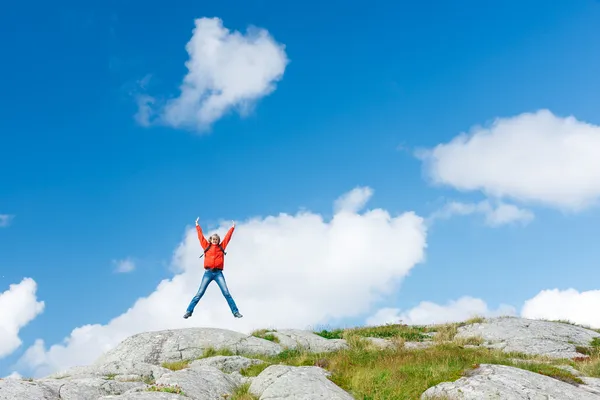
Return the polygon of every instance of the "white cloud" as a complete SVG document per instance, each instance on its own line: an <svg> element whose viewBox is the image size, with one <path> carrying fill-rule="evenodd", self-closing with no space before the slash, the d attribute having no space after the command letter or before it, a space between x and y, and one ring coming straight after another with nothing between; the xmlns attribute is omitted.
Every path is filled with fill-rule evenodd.
<svg viewBox="0 0 600 400"><path fill-rule="evenodd" d="M134 117L137 123L141 125L146 127L151 125L151 119L153 118L154 114L152 107L156 100L152 97L148 95L137 95L136 98L138 110Z"/></svg>
<svg viewBox="0 0 600 400"><path fill-rule="evenodd" d="M39 314L44 310L44 304L43 300L38 302L36 296L37 284L32 278L26 278L17 284L11 284L7 290L0 294L0 358L5 357L15 351L22 343L19 337L19 331L35 318Z"/></svg>
<svg viewBox="0 0 600 400"><path fill-rule="evenodd" d="M335 212L344 212L355 213L363 209L366 204L371 197L373 193L372 189L368 187L357 187L351 191L346 194L342 196L335 202L334 206Z"/></svg>
<svg viewBox="0 0 600 400"><path fill-rule="evenodd" d="M383 325L389 323L398 323L400 322L411 325L424 325L463 321L476 316L487 317L491 317L516 314L514 307L507 305L501 305L495 310L490 310L487 305L483 300L471 297L465 296L455 301L450 301L445 305L439 305L435 303L426 301L422 302L417 306L405 312L397 308L382 308L366 320L366 325Z"/></svg>
<svg viewBox="0 0 600 400"><path fill-rule="evenodd" d="M21 379L23 378L17 371L13 372L9 375L3 378L4 379Z"/></svg>
<svg viewBox="0 0 600 400"><path fill-rule="evenodd" d="M361 214L350 212L336 213L331 221L326 221L318 214L303 212L293 215L281 214L264 218L254 218L237 225L226 255L225 275L230 290L244 318L234 319L216 284L212 283L198 305L192 318L186 321L182 317L200 282L203 272L200 246L194 228L190 227L173 255L172 267L176 274L173 278L163 280L153 293L136 301L127 311L103 325L87 325L74 329L65 341L46 348L44 342L39 340L27 350L17 366L31 376L41 376L58 369L91 363L104 351L111 348L130 335L144 331L195 326L226 328L249 333L252 329L273 327L306 329L327 323L331 319L356 316L369 310L372 304L391 292L416 264L423 261L426 244L426 229L423 219L411 212L392 217L383 209L375 209ZM229 221L216 230L222 237L229 226ZM372 251L375 239L378 251Z"/></svg>
<svg viewBox="0 0 600 400"><path fill-rule="evenodd" d="M521 313L522 317L534 319L565 320L595 328L600 328L600 315L598 311L600 308L600 290L593 290L581 292L571 288L563 291L558 289L544 290L524 303Z"/></svg>
<svg viewBox="0 0 600 400"><path fill-rule="evenodd" d="M510 118L498 118L489 128L475 127L470 134L461 134L446 144L441 144L430 150L418 152L417 156L423 160L426 171L433 183L448 185L462 191L481 191L490 197L511 199L529 203L549 206L568 211L579 211L596 203L600 195L600 127L579 121L573 117L559 118L546 109L533 113L526 113Z"/></svg>
<svg viewBox="0 0 600 400"><path fill-rule="evenodd" d="M120 273L127 273L132 272L135 268L135 263L132 259L128 258L126 259L117 261L113 259L113 264L116 264L116 267L115 272Z"/></svg>
<svg viewBox="0 0 600 400"><path fill-rule="evenodd" d="M248 114L259 99L268 95L275 90L275 83L282 78L286 67L289 62L283 45L276 42L266 30L250 26L245 35L237 31L231 32L224 27L220 18L201 18L195 20L195 26L191 40L185 45L190 59L185 63L188 71L181 84L179 97L169 100L159 114L160 122L176 128L191 128L201 131L208 129L210 125L232 109L236 109L242 115ZM147 125L152 114L151 105L156 101L151 96L138 98L139 111L136 117L142 123Z"/></svg>
<svg viewBox="0 0 600 400"><path fill-rule="evenodd" d="M5 214L0 214L0 227L8 227L10 223L14 217L13 215Z"/></svg>
<svg viewBox="0 0 600 400"><path fill-rule="evenodd" d="M446 219L457 215L484 214L486 224L492 227L497 227L508 224L515 223L520 223L523 225L530 223L534 218L534 214L528 210L520 208L514 205L501 202L494 205L487 199L478 203L473 203L451 202L447 204L441 209L433 213L430 217L430 221L437 219Z"/></svg>

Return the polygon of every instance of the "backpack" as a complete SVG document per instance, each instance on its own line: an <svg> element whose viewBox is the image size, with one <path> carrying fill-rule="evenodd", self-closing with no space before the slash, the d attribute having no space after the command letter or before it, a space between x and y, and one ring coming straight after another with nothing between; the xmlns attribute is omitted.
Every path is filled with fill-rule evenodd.
<svg viewBox="0 0 600 400"><path fill-rule="evenodd" d="M210 241L208 245L204 250L204 253L198 258L202 258L210 248L212 245L212 243ZM225 256L227 254L223 248L220 242L218 245L218 246Z"/></svg>

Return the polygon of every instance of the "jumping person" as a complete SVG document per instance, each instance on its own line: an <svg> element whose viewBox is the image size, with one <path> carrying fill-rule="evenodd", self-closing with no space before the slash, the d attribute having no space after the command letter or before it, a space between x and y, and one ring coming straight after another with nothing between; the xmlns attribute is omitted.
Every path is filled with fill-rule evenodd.
<svg viewBox="0 0 600 400"><path fill-rule="evenodd" d="M219 235L215 233L209 237L209 241L207 241L198 222L199 218L196 218L196 228L199 240L201 245L204 250L204 264L205 272L196 295L192 299L183 318L187 318L191 317L195 307L204 294L209 284L215 279L232 312L237 319L242 317L227 287L223 273L225 249L231 239L235 226L234 222L221 243Z"/></svg>

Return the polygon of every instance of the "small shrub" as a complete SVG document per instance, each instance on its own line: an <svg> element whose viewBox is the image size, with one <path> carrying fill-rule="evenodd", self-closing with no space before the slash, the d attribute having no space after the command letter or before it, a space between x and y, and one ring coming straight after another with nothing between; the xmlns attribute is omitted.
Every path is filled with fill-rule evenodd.
<svg viewBox="0 0 600 400"><path fill-rule="evenodd" d="M324 330L319 331L314 333L318 335L327 339L342 339L343 337L344 330L342 329L336 329L332 331L329 331L324 329Z"/></svg>

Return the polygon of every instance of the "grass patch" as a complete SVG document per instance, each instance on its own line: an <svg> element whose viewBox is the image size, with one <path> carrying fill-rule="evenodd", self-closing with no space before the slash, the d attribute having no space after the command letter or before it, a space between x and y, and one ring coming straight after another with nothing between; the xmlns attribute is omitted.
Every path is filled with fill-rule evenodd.
<svg viewBox="0 0 600 400"><path fill-rule="evenodd" d="M314 333L326 339L343 339L344 333L344 329L337 329L330 331L325 329L320 331L314 332Z"/></svg>
<svg viewBox="0 0 600 400"><path fill-rule="evenodd" d="M314 332L316 334L327 339L346 339L351 336L370 337L388 339L402 338L406 341L423 341L431 338L426 333L435 331L430 328L423 326L411 326L403 324L388 324L382 326L349 328L345 329L325 330Z"/></svg>
<svg viewBox="0 0 600 400"><path fill-rule="evenodd" d="M204 352L202 356L197 358L197 359L201 359L216 356L233 356L237 355L236 353L228 349L216 349L213 347L208 347Z"/></svg>
<svg viewBox="0 0 600 400"><path fill-rule="evenodd" d="M455 336L458 332L459 323L448 323L450 324L445 324L437 326L436 334L434 337L434 341L438 343L445 342L453 341Z"/></svg>
<svg viewBox="0 0 600 400"><path fill-rule="evenodd" d="M460 323L460 326L470 325L478 323L482 323L486 322L486 319L483 317L479 316L475 316L465 321Z"/></svg>
<svg viewBox="0 0 600 400"><path fill-rule="evenodd" d="M460 346L464 346L471 345L478 346L483 344L484 343L484 339L482 337L478 336L471 336L473 337L468 337L454 338L453 341L456 344Z"/></svg>
<svg viewBox="0 0 600 400"><path fill-rule="evenodd" d="M271 364L267 362L263 362L265 363L250 365L249 367L241 369L240 371L241 375L248 377L255 377L257 376L265 369Z"/></svg>
<svg viewBox="0 0 600 400"><path fill-rule="evenodd" d="M260 399L249 392L250 383L246 383L236 388L232 394L231 397L227 397L227 400L258 400Z"/></svg>
<svg viewBox="0 0 600 400"><path fill-rule="evenodd" d="M157 385L153 385L148 388L147 391L156 392L163 392L170 393L181 394L185 396L185 394L180 387L176 385L174 386L159 384Z"/></svg>
<svg viewBox="0 0 600 400"><path fill-rule="evenodd" d="M251 333L251 336L257 337L277 343L280 343L280 341L278 337L277 337L272 333L270 332L275 332L274 330L270 330L262 329L260 330L256 330Z"/></svg>
<svg viewBox="0 0 600 400"><path fill-rule="evenodd" d="M459 343L454 342L438 343L431 347L422 349L406 349L399 346L386 349L375 349L359 335L346 335L349 345L348 349L328 353L314 354L302 350L288 349L276 356L253 355L253 358L261 359L267 363L249 367L241 373L247 376L256 376L271 364L281 364L297 366L310 365L318 365L332 372L330 380L351 394L354 398L364 400L396 400L419 399L422 393L428 388L442 382L453 381L467 374L481 364L501 364L525 369L571 383L580 383L579 378L556 366L565 360L548 360L542 357L516 353L505 353L498 349L476 348L465 348ZM451 327L442 329L449 337L453 331ZM519 360L530 360L530 362L519 362Z"/></svg>
<svg viewBox="0 0 600 400"><path fill-rule="evenodd" d="M166 362L162 363L162 367L174 371L176 371L184 369L188 367L191 361L189 360L179 360L181 361L170 362Z"/></svg>

